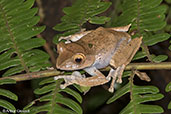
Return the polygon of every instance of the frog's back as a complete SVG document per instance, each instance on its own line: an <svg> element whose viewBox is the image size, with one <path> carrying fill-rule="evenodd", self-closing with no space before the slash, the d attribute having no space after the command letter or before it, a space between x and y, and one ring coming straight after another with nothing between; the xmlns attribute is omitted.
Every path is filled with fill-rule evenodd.
<svg viewBox="0 0 171 114"><path fill-rule="evenodd" d="M119 44L119 42L123 39L121 38L128 40L127 37L127 33L115 31L108 29L102 28L104 27L100 27L90 33L84 36L84 37L77 41L77 42L83 46L87 49L89 50L90 54L96 55L95 56L96 60L94 64L95 67L98 68L103 68L107 66L108 66L109 63L116 49Z"/></svg>
<svg viewBox="0 0 171 114"><path fill-rule="evenodd" d="M120 32L108 29L101 27L98 28L90 33L84 36L84 37L77 41L79 44L83 44L83 46L86 46L85 48L87 48L87 44L91 49L95 55L95 53L98 54L100 50L100 52L104 51L106 52L110 52L115 49L115 48L122 38L128 40L130 39L128 38L130 38L128 34L124 32Z"/></svg>

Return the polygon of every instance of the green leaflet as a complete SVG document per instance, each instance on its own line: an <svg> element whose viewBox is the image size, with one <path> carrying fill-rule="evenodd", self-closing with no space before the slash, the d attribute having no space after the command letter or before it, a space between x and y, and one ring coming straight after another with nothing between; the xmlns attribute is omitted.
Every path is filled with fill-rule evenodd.
<svg viewBox="0 0 171 114"><path fill-rule="evenodd" d="M168 83L165 89L166 92L170 92L171 90L171 82L169 82L169 85ZM171 100L168 105L168 109L171 109Z"/></svg>
<svg viewBox="0 0 171 114"><path fill-rule="evenodd" d="M160 34L156 34L151 36L145 37L143 39L145 44L149 46L155 45L155 44L166 40L169 39L170 35L166 33L162 33Z"/></svg>
<svg viewBox="0 0 171 114"><path fill-rule="evenodd" d="M137 102L137 104L146 102L150 101L154 101L159 100L164 97L162 94L147 94L145 95L135 95L134 100L136 101L135 105Z"/></svg>
<svg viewBox="0 0 171 114"><path fill-rule="evenodd" d="M57 108L53 109L56 111L53 111L57 114L77 114L73 111L65 108L59 107L61 108Z"/></svg>
<svg viewBox="0 0 171 114"><path fill-rule="evenodd" d="M140 110L141 113L163 113L164 111L160 106L154 105L149 105L139 104L137 108L139 110Z"/></svg>
<svg viewBox="0 0 171 114"><path fill-rule="evenodd" d="M35 25L39 22L40 18L34 15L37 13L38 9L36 8L31 8L34 3L34 0L25 1L21 0L12 0L14 1L6 0L1 0L0 3L0 23L1 21L0 32L1 36L0 37L0 51L1 55L0 56L2 57L0 60L0 70L4 70L9 69L5 72L3 76L7 76L22 72L23 71L29 72L32 71L37 71L47 67L50 64L41 64L39 63L47 63L49 58L45 52L44 55L39 56L39 60L36 61L37 63L33 63L35 62L33 59L38 56L36 55L31 55L33 56L29 59L25 59L26 57L25 55L34 49L42 46L45 44L45 40L38 38L31 38L41 33L45 28L46 27L35 27ZM34 69L28 69L32 67L31 64L35 64ZM30 54L26 56L30 57ZM38 49L34 51L39 51ZM39 65L36 64L38 63L40 64Z"/></svg>
<svg viewBox="0 0 171 114"><path fill-rule="evenodd" d="M134 85L133 90L134 94L143 94L148 93L155 94L159 92L159 89L157 87L153 86L138 86Z"/></svg>
<svg viewBox="0 0 171 114"><path fill-rule="evenodd" d="M18 100L18 97L13 93L8 90L2 89L0 89L0 95L8 98L16 101ZM9 102L5 100L1 99L0 100L0 107L2 107L9 110L14 111L16 110L14 106L12 106L14 105ZM2 79L4 80L0 80L0 85L7 84L14 84L17 82L15 80L9 79Z"/></svg>
<svg viewBox="0 0 171 114"><path fill-rule="evenodd" d="M82 96L81 98L80 94L69 88L64 88L66 89L60 89L59 92L65 92L71 95L76 99L77 99L77 100L80 104L82 101Z"/></svg>
<svg viewBox="0 0 171 114"><path fill-rule="evenodd" d="M0 85L7 84L15 84L17 82L15 80L11 79L4 79L2 80L1 78L0 83Z"/></svg>
<svg viewBox="0 0 171 114"><path fill-rule="evenodd" d="M15 108L10 102L0 99L0 106L5 108L9 110L15 111L16 109Z"/></svg>
<svg viewBox="0 0 171 114"><path fill-rule="evenodd" d="M168 59L168 56L166 55L157 55L159 56L154 56L153 59L154 62L159 63Z"/></svg>
<svg viewBox="0 0 171 114"><path fill-rule="evenodd" d="M24 69L20 64L19 66L18 66L11 68L4 73L3 76L4 77L6 77L10 75L14 75L14 74L22 72Z"/></svg>
<svg viewBox="0 0 171 114"><path fill-rule="evenodd" d="M52 104L46 104L48 105L44 105L36 107L37 106L32 107L29 109L27 110L30 110L29 114L37 114L37 113L45 111L46 113L49 109L50 111L51 105Z"/></svg>
<svg viewBox="0 0 171 114"><path fill-rule="evenodd" d="M56 85L57 84L53 83L48 85L47 85L39 89L36 89L34 92L34 93L39 95L47 93L55 89Z"/></svg>
<svg viewBox="0 0 171 114"><path fill-rule="evenodd" d="M82 113L82 108L74 101L68 98L63 98L61 97L56 99L58 103L59 103L63 104L67 106L76 112L78 113L76 114L82 114L83 112Z"/></svg>
<svg viewBox="0 0 171 114"><path fill-rule="evenodd" d="M165 90L166 92L170 92L171 90L171 82L168 82L170 83L166 86Z"/></svg>
<svg viewBox="0 0 171 114"><path fill-rule="evenodd" d="M55 82L54 77L50 78L49 78L42 80L39 84L40 86L45 84L49 84L50 83Z"/></svg>
<svg viewBox="0 0 171 114"><path fill-rule="evenodd" d="M132 60L136 60L146 57L146 53L142 51L138 51L135 55Z"/></svg>
<svg viewBox="0 0 171 114"><path fill-rule="evenodd" d="M131 105L127 105L127 107L122 110L119 114L135 114L150 113L161 113L165 111L159 106L155 105L146 105L142 104L136 105L136 109L134 108L134 104L132 103L129 104Z"/></svg>
<svg viewBox="0 0 171 114"><path fill-rule="evenodd" d="M16 101L18 100L18 97L13 93L8 90L2 89L0 89L0 95L4 96Z"/></svg>
<svg viewBox="0 0 171 114"><path fill-rule="evenodd" d="M108 17L103 16L99 17L97 16L92 17L89 21L90 23L95 24L106 24L104 23L110 21L110 18Z"/></svg>
<svg viewBox="0 0 171 114"><path fill-rule="evenodd" d="M168 109L171 109L171 100L168 105Z"/></svg>
<svg viewBox="0 0 171 114"><path fill-rule="evenodd" d="M122 77L122 78L127 77L131 75L131 71L124 71Z"/></svg>
<svg viewBox="0 0 171 114"><path fill-rule="evenodd" d="M107 104L114 102L116 100L130 91L129 89L130 87L130 83L127 84L114 93L114 97L113 95L107 102Z"/></svg>

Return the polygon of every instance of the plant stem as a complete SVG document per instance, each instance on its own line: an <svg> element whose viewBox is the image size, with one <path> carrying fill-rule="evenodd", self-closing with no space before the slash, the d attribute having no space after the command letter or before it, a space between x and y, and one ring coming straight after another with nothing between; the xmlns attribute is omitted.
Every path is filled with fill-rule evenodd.
<svg viewBox="0 0 171 114"><path fill-rule="evenodd" d="M6 77L4 77L0 78L0 80L6 79L10 78L8 79L12 79L18 81L22 81L35 79L39 78L50 77L61 75L63 75L63 72L62 72L58 70L45 70L47 71L33 72L35 73L23 74L17 75ZM171 70L171 62L163 62L161 63L131 63L128 65L127 65L125 70L129 70L133 69L138 70L163 70L163 69L167 70ZM110 70L110 67L107 67L107 68L100 70L102 71L106 71Z"/></svg>

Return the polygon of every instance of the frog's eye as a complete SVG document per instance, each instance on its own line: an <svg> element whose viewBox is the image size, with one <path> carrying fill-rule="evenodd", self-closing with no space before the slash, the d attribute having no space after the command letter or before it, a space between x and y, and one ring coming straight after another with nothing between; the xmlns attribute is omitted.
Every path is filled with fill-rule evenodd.
<svg viewBox="0 0 171 114"><path fill-rule="evenodd" d="M85 55L81 53L77 53L79 54L74 55L74 62L78 64L81 64L85 59Z"/></svg>

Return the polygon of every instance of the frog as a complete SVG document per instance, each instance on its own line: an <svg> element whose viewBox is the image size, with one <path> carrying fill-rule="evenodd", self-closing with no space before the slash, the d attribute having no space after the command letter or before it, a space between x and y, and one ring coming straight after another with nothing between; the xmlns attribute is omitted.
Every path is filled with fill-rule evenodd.
<svg viewBox="0 0 171 114"><path fill-rule="evenodd" d="M131 37L132 36L127 33L131 26L131 24L129 24L129 25L117 27L113 27L109 28L99 27L95 30L83 31L70 36L62 37L58 40L62 40L63 39L67 41L65 42L60 42L57 46L57 51L59 55L58 56L56 62L56 68L65 71L75 71L70 75L66 75L68 76L63 75L54 77L55 81L56 80L63 78L65 82L65 83L60 85L60 88L63 89L70 85L75 84L77 84L81 86L90 87L101 85L105 84L111 81L110 87L109 87L108 91L110 92L114 92L114 88L115 82L120 83L122 83L122 75L126 66L130 63L132 59L141 46L142 41L142 37L143 36L132 39ZM106 76L99 70L106 67L108 66L112 67L111 68L107 76ZM83 70L91 76L86 78L85 74L81 74L78 70Z"/></svg>

